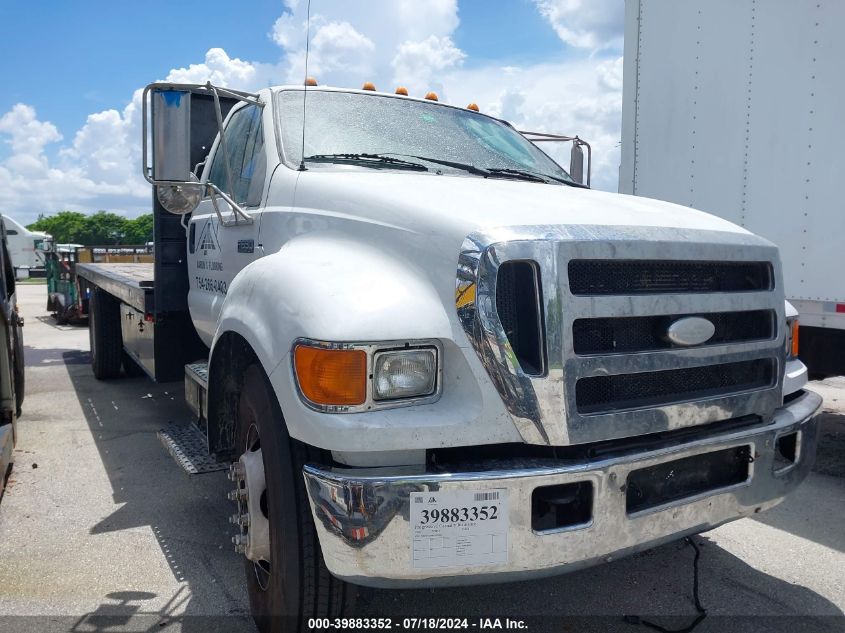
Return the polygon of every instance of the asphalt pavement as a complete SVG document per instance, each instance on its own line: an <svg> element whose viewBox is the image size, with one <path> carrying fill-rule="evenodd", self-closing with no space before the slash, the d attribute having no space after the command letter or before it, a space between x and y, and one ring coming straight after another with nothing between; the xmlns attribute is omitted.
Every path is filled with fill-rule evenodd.
<svg viewBox="0 0 845 633"><path fill-rule="evenodd" d="M89 367L88 332L84 326L58 326L46 311L46 291L44 285L20 285L17 298L24 318L27 385L12 475L0 508L0 630L149 631L254 630L249 618L242 559L231 550L229 516L234 509L225 496L230 486L223 472L189 476L164 449L156 433L169 422L189 420L181 382L157 385L145 378L124 378L104 383L95 380ZM700 599L708 614L695 631L842 631L845 626L845 377L811 384L826 398L817 466L796 494L774 509L693 537L700 550ZM693 597L693 548L681 541L605 565L546 580L445 590L367 591L359 607L359 616L456 615L526 618L531 630L649 630L622 620L625 615L637 615L675 629L691 623L696 613Z"/></svg>

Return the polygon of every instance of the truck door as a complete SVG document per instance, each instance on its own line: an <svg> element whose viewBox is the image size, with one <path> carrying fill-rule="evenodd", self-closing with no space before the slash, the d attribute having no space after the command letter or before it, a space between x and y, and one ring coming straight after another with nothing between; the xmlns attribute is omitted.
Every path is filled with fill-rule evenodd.
<svg viewBox="0 0 845 633"><path fill-rule="evenodd" d="M216 329L216 322L230 284L237 274L260 254L256 246L267 168L267 161L262 120L262 107L246 104L233 110L227 121L223 132L225 143L216 142L204 173L209 181L217 185L243 207L253 219L252 224L222 225L209 196L203 200L192 215L188 232L188 267L190 282L189 305L194 324L205 343L210 344ZM225 219L231 215L228 205L218 197L218 204ZM230 167L227 173L223 149L224 144Z"/></svg>

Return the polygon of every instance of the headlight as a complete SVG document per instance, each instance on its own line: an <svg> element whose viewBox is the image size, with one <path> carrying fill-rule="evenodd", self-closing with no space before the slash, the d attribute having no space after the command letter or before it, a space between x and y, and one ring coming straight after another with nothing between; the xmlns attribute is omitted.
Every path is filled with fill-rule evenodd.
<svg viewBox="0 0 845 633"><path fill-rule="evenodd" d="M437 359L435 349L431 348L382 352L376 353L374 358L373 395L376 400L388 400L419 397L431 395L435 392L437 377Z"/></svg>
<svg viewBox="0 0 845 633"><path fill-rule="evenodd" d="M788 359L797 358L799 354L799 319L796 317L787 320L786 345L786 355Z"/></svg>

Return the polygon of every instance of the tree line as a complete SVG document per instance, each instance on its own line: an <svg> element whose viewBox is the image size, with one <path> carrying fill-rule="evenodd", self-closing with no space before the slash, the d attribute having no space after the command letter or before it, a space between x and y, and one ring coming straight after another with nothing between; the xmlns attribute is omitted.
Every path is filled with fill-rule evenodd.
<svg viewBox="0 0 845 633"><path fill-rule="evenodd" d="M119 244L138 245L153 241L153 213L145 214L133 219L128 219L117 214L101 210L93 214L87 215L83 213L71 211L62 211L53 215L39 214L38 219L27 227L29 230L43 231L51 235L57 243L74 243L86 246Z"/></svg>

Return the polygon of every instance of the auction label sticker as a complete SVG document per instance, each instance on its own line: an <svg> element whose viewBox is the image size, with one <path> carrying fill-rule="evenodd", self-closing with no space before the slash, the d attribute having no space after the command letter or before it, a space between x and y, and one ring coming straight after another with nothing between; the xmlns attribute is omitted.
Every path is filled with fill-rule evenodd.
<svg viewBox="0 0 845 633"><path fill-rule="evenodd" d="M446 567L464 567L508 563L508 532L510 527L506 489L468 490L455 491L413 492L410 496L411 552L413 567L419 569Z"/></svg>

